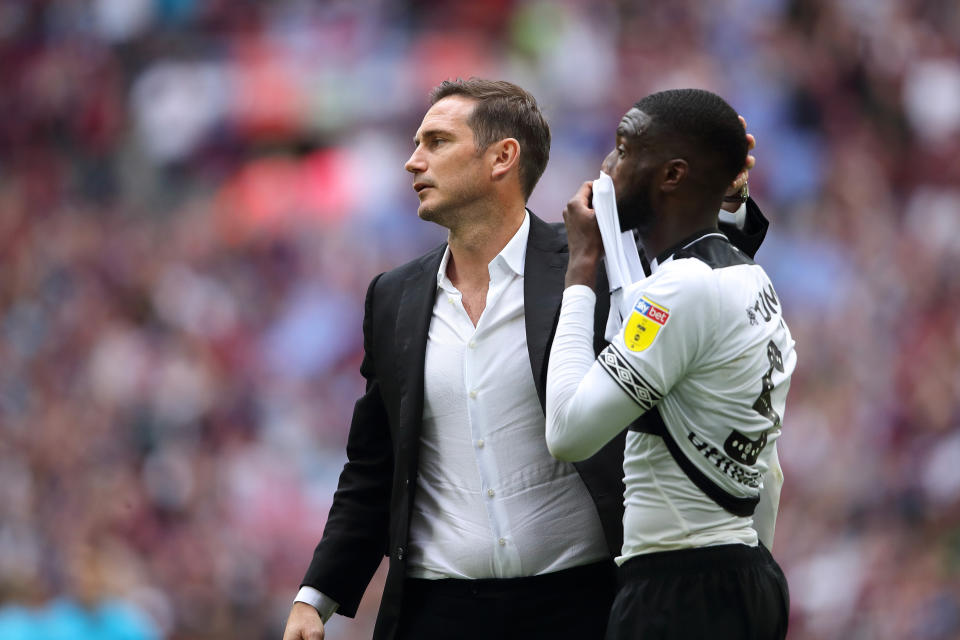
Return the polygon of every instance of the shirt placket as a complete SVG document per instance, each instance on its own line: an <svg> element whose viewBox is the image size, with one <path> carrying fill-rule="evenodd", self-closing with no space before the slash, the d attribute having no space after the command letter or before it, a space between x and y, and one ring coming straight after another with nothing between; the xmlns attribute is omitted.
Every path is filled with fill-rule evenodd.
<svg viewBox="0 0 960 640"><path fill-rule="evenodd" d="M519 555L511 537L508 513L504 501L505 491L498 465L497 452L497 443L490 440L490 435L497 425L492 423L492 417L496 415L496 398L490 396L491 389L484 385L484 381L495 375L496 346L490 338L487 327L496 316L494 307L509 280L495 268L491 268L491 277L487 299L487 307L475 329L470 323L470 330L466 338L466 348L464 352L464 378L468 400L468 412L473 449L481 483L481 497L488 516L494 574L498 577L514 574L520 570Z"/></svg>

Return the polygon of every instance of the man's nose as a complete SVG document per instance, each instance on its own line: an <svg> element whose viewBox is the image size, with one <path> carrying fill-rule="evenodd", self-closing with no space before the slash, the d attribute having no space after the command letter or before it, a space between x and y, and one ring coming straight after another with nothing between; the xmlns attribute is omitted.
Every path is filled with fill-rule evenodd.
<svg viewBox="0 0 960 640"><path fill-rule="evenodd" d="M614 149L605 157L601 165L601 171L609 175L616 161L616 154L618 150Z"/></svg>
<svg viewBox="0 0 960 640"><path fill-rule="evenodd" d="M405 170L415 174L424 171L426 167L423 158L418 147L418 149L414 151L404 165Z"/></svg>

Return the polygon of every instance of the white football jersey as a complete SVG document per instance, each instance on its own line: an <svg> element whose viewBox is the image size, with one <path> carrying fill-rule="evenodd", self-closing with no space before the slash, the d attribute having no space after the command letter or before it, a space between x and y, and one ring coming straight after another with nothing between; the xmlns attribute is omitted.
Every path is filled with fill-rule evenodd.
<svg viewBox="0 0 960 640"><path fill-rule="evenodd" d="M666 548L733 542L754 543L749 525L782 423L789 381L796 364L794 341L783 319L780 301L765 271L718 233L708 233L697 238L656 265L653 275L631 286L624 298L634 301L619 333L597 359L601 366L644 411L628 433L625 453L626 503L624 557L652 550L651 545ZM677 517L649 518L675 512Z"/></svg>

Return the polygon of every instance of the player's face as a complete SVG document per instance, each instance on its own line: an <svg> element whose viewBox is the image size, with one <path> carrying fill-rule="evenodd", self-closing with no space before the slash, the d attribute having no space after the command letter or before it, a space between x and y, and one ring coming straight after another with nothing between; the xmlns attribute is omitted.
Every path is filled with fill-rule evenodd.
<svg viewBox="0 0 960 640"><path fill-rule="evenodd" d="M651 118L637 108L632 108L623 117L617 129L616 146L603 161L602 170L609 174L613 180L621 228L626 229L637 228L642 231L652 223L655 214L652 201L653 179L656 173L656 159L649 149L649 137L647 133L651 123Z"/></svg>
<svg viewBox="0 0 960 640"><path fill-rule="evenodd" d="M420 201L418 215L423 219L449 228L455 223L460 212L468 205L485 197L490 186L489 173L485 169L482 154L477 151L474 135L467 122L476 102L468 97L454 95L439 100L426 113L414 139L415 149L405 165L405 169L413 174L413 187Z"/></svg>

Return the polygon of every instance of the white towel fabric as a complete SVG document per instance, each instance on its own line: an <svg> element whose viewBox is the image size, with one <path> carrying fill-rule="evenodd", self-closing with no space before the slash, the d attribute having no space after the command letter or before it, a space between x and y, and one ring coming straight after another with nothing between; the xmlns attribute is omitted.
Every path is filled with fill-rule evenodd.
<svg viewBox="0 0 960 640"><path fill-rule="evenodd" d="M609 292L611 297L610 310L605 331L605 338L609 343L616 334L629 310L621 308L631 302L623 300L623 291L625 287L646 277L632 231L621 232L613 184L609 175L601 172L600 177L593 181L593 194L592 201L601 234L605 255L604 261L609 285Z"/></svg>

